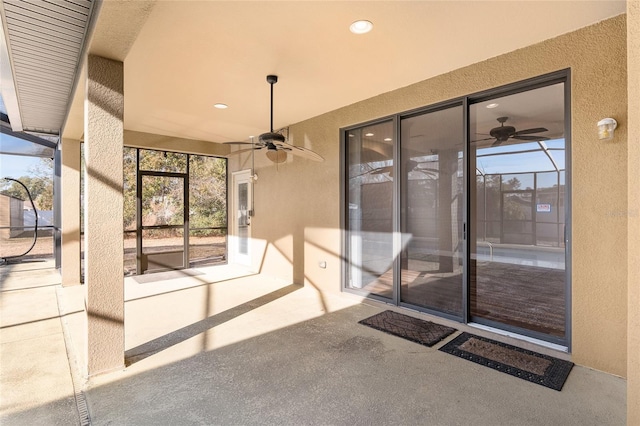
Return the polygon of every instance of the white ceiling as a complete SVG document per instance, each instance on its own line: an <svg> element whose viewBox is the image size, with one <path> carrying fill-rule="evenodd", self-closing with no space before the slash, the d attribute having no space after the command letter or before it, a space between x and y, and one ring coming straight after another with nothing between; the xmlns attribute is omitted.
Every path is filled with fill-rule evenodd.
<svg viewBox="0 0 640 426"><path fill-rule="evenodd" d="M90 51L125 61L125 129L216 142L244 140L269 130L269 86L265 79L268 74L278 74L279 82L275 85L274 125L277 129L398 88L550 38L625 12L625 1L294 1L196 1L120 2L107 0L102 5ZM75 111L69 118L65 136L80 138L82 129L82 90L80 86L74 104ZM364 35L350 34L348 27L356 19L368 19L374 23L373 31ZM218 102L229 104L228 110L218 110L212 106Z"/></svg>

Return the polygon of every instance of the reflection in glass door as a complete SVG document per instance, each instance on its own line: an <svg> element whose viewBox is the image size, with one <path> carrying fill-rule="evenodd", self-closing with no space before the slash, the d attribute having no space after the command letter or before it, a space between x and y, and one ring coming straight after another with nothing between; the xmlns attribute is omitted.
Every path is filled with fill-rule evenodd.
<svg viewBox="0 0 640 426"><path fill-rule="evenodd" d="M566 302L567 298L564 229L565 159L564 84L560 83L536 89L472 104L469 110L471 143L468 151L470 168L476 175L475 184L470 185L470 218L469 313L472 321L560 343L566 343Z"/></svg>
<svg viewBox="0 0 640 426"><path fill-rule="evenodd" d="M509 191L502 191L502 224L501 228L502 232L501 241L506 244L510 243L513 244L534 245L534 235L535 231L533 219L533 191L527 190L519 192Z"/></svg>
<svg viewBox="0 0 640 426"><path fill-rule="evenodd" d="M463 312L463 198L463 168L462 155L464 136L462 121L463 113L462 104L457 106L404 118L401 122L401 159L402 163L401 224L404 245L401 257L401 302L461 317Z"/></svg>
<svg viewBox="0 0 640 426"><path fill-rule="evenodd" d="M394 133L392 120L348 131L346 139L347 159L346 169L347 177L347 184L346 188L348 204L346 213L348 230L347 245L347 255L349 262L347 273L347 288L363 291L369 294L389 299L393 299L393 265L394 261L393 236L393 221L394 165L393 161Z"/></svg>

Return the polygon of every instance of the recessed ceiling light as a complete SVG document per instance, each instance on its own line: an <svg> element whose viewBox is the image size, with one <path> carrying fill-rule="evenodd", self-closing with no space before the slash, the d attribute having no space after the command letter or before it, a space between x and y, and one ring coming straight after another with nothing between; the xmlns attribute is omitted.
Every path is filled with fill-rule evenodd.
<svg viewBox="0 0 640 426"><path fill-rule="evenodd" d="M491 103L486 106L486 108L492 109L497 107L498 106L500 105L497 103Z"/></svg>
<svg viewBox="0 0 640 426"><path fill-rule="evenodd" d="M388 141L386 142L392 141L392 138L385 138L384 141Z"/></svg>
<svg viewBox="0 0 640 426"><path fill-rule="evenodd" d="M360 20L353 22L349 27L351 32L355 34L362 34L367 33L372 30L373 26L372 22L371 22L367 20Z"/></svg>
<svg viewBox="0 0 640 426"><path fill-rule="evenodd" d="M224 109L228 108L228 105L221 103L218 103L214 104L214 107L218 109Z"/></svg>
<svg viewBox="0 0 640 426"><path fill-rule="evenodd" d="M374 133L368 132L370 133L366 133L365 135L366 137L370 137L374 136Z"/></svg>

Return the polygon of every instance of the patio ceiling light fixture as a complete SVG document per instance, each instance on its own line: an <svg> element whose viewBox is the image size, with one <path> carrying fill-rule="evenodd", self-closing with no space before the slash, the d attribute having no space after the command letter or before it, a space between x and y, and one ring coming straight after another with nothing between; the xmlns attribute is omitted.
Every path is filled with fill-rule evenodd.
<svg viewBox="0 0 640 426"><path fill-rule="evenodd" d="M613 139L615 130L617 126L617 121L612 118L604 118L597 123L598 131L598 136L600 140L609 140Z"/></svg>
<svg viewBox="0 0 640 426"><path fill-rule="evenodd" d="M372 30L373 26L372 22L371 22L367 20L357 20L352 23L349 28L352 33L357 34L364 34L369 32Z"/></svg>

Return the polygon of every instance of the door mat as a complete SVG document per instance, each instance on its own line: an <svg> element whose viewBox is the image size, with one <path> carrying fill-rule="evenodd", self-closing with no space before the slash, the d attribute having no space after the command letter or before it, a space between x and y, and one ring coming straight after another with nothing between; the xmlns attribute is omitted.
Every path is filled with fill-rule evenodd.
<svg viewBox="0 0 640 426"><path fill-rule="evenodd" d="M430 347L439 342L457 330L453 328L405 315L388 310L360 321L359 323L390 334Z"/></svg>
<svg viewBox="0 0 640 426"><path fill-rule="evenodd" d="M523 379L535 383L560 391L564 384L574 364L570 362L534 352L496 341L466 333L461 334L443 346L439 350Z"/></svg>

